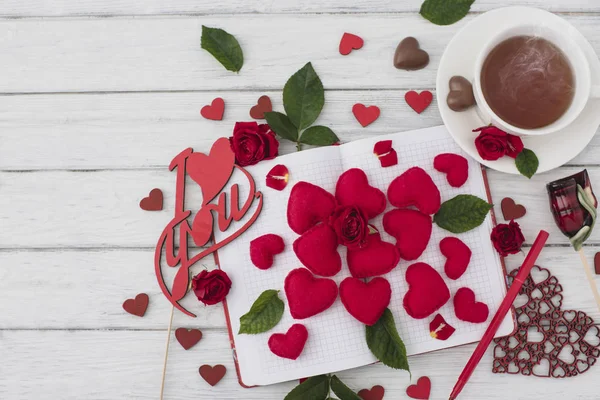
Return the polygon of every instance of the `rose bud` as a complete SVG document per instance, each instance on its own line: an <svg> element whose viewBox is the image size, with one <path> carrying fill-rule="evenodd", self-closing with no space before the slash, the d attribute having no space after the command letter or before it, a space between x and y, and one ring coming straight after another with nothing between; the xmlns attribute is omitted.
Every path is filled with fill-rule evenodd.
<svg viewBox="0 0 600 400"><path fill-rule="evenodd" d="M232 284L231 280L225 272L221 270L214 270L210 271L204 270L192 278L192 289L199 300L206 305L213 305L223 301L229 292Z"/></svg>
<svg viewBox="0 0 600 400"><path fill-rule="evenodd" d="M495 248L502 257L505 257L510 254L515 254L519 252L525 240L519 225L513 220L506 224L498 224L492 231L491 236L491 240Z"/></svg>
<svg viewBox="0 0 600 400"><path fill-rule="evenodd" d="M584 170L571 176L548 183L547 186L551 210L557 225L563 234L569 238L573 246L576 251L580 250L583 244L591 234L595 223L597 212L597 200L593 192L587 170Z"/></svg>
<svg viewBox="0 0 600 400"><path fill-rule="evenodd" d="M267 124L258 124L255 122L237 122L234 127L233 136L229 138L231 148L235 155L236 163L242 167L256 164L262 160L275 158L278 154L279 144L274 133Z"/></svg>
<svg viewBox="0 0 600 400"><path fill-rule="evenodd" d="M368 219L362 210L355 206L348 206L346 207L338 207L334 213L330 218L330 223L337 235L339 244L352 248L362 247L366 242L367 235L369 234L370 230L368 223Z"/></svg>
<svg viewBox="0 0 600 400"><path fill-rule="evenodd" d="M506 155L512 158L516 158L519 153L523 150L524 146L520 137L509 134L494 126L489 125L475 129L473 132L480 132L475 141L475 146L482 159L492 161L497 160Z"/></svg>

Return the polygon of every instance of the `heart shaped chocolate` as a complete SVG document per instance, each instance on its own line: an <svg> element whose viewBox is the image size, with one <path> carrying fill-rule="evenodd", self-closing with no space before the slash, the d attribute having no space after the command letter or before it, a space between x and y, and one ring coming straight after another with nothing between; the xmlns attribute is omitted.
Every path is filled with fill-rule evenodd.
<svg viewBox="0 0 600 400"><path fill-rule="evenodd" d="M423 68L429 64L429 54L420 48L419 43L414 37L406 37L398 45L394 55L394 65L397 69L412 70L418 70Z"/></svg>
<svg viewBox="0 0 600 400"><path fill-rule="evenodd" d="M450 109L457 112L463 111L473 106L476 102L474 97L472 85L467 79L461 76L453 76L449 82L449 87L450 91L447 97L447 104Z"/></svg>

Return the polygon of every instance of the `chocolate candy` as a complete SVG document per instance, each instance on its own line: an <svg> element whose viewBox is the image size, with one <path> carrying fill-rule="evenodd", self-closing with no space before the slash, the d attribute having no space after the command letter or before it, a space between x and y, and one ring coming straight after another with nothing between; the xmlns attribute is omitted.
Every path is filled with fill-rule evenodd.
<svg viewBox="0 0 600 400"><path fill-rule="evenodd" d="M450 91L447 97L447 104L450 109L457 112L463 111L476 104L471 83L465 78L461 76L453 76L449 82Z"/></svg>
<svg viewBox="0 0 600 400"><path fill-rule="evenodd" d="M394 66L399 69L410 70L418 70L423 68L429 64L429 57L428 53L419 47L419 42L413 37L407 37L400 42L396 50L394 57Z"/></svg>

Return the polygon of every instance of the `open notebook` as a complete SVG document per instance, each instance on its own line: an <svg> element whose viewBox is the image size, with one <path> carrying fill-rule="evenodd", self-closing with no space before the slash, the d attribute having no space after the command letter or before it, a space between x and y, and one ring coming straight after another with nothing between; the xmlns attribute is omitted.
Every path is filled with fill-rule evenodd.
<svg viewBox="0 0 600 400"><path fill-rule="evenodd" d="M438 187L443 201L462 193L471 194L487 199L485 178L479 164L468 157L451 138L443 126L354 141L344 145L309 150L287 155L247 168L264 194L263 210L255 224L232 243L218 251L219 267L227 272L234 283L227 298L228 322L232 334L240 382L247 386L264 385L363 366L377 361L368 348L365 339L365 326L348 314L338 297L334 305L323 313L301 321L309 330L309 337L302 355L295 361L281 358L271 353L266 343L272 333L285 333L295 321L290 315L283 287L284 280L290 270L303 266L292 251L292 244L298 236L288 226L286 217L287 201L293 185L300 181L309 181L334 194L337 178L346 170L355 167L364 170L371 184L386 193L389 183L409 167L419 166L428 172ZM458 235L472 250L472 259L466 273L455 282L447 278L443 270L445 258L439 251L439 241L452 234L439 228L434 224L431 239L426 250L418 261L426 262L439 271L453 295L460 287L466 286L474 291L478 300L486 303L490 309L489 322L506 294L505 272L489 238L493 223L489 214L484 223L472 231ZM407 290L404 274L411 262L401 260L398 266L385 276L392 286L392 299L389 307L392 311L400 334L410 355L451 347L480 340L489 323L475 324L463 322L456 318L451 300L439 311L457 331L446 341L434 340L429 333L429 323L433 316L418 321L407 315L402 306L402 299ZM240 317L247 312L260 294L267 289L281 290L279 297L287 304L283 318L271 332L255 335L238 334ZM278 234L284 239L286 246L284 253L277 255L273 267L268 270L260 270L252 264L249 254L249 242L255 238L268 233ZM469 180L460 188L453 188L447 183L445 175L433 169L433 158L438 154L447 152L461 154L469 160ZM372 150L376 141L393 139L393 147L398 152L399 164L383 169ZM281 193L265 186L265 176L275 164L285 164L290 172L290 182ZM338 246L343 262L342 271L333 278L338 284L350 275L346 264L345 246ZM506 336L514 330L513 315L508 314L496 336ZM382 228L382 215L370 221L380 230L383 240L396 243ZM222 239L223 234L216 229L216 242ZM234 175L230 184L234 183L241 177Z"/></svg>

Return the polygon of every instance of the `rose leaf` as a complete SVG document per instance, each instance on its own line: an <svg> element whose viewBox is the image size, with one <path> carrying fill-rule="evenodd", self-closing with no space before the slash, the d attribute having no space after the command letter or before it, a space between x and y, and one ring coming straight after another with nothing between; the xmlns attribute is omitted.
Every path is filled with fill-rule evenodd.
<svg viewBox="0 0 600 400"><path fill-rule="evenodd" d="M244 59L242 50L236 38L232 35L221 29L202 26L201 47L206 50L229 71L238 72L242 69Z"/></svg>
<svg viewBox="0 0 600 400"><path fill-rule="evenodd" d="M440 227L454 233L463 233L475 228L482 224L492 205L483 200L478 197L471 195L461 194L443 203L438 211L434 216L433 221Z"/></svg>
<svg viewBox="0 0 600 400"><path fill-rule="evenodd" d="M437 25L450 25L460 20L466 16L475 0L425 0L420 9L420 13L424 18Z"/></svg>
<svg viewBox="0 0 600 400"><path fill-rule="evenodd" d="M535 174L537 170L539 165L539 161L535 153L532 150L524 148L518 155L515 160L515 163L517 168L521 174L530 179Z"/></svg>
<svg viewBox="0 0 600 400"><path fill-rule="evenodd" d="M275 327L282 317L284 310L284 305L283 300L279 299L277 290L265 290L253 304L249 312L240 317L240 327L239 334L256 334L265 332Z"/></svg>
<svg viewBox="0 0 600 400"><path fill-rule="evenodd" d="M330 128L323 126L312 126L303 132L300 138L300 142L304 144L319 146L323 146L332 145L339 142L339 139L336 135Z"/></svg>
<svg viewBox="0 0 600 400"><path fill-rule="evenodd" d="M297 142L298 138L298 130L286 115L282 113L278 112L265 112L264 115L267 123L274 132L281 137L290 141Z"/></svg>
<svg viewBox="0 0 600 400"><path fill-rule="evenodd" d="M324 89L321 81L313 68L310 62L289 78L284 87L283 94L283 101L285 110L287 115L293 124L300 130L302 130L311 125L318 117L324 105Z"/></svg>
<svg viewBox="0 0 600 400"><path fill-rule="evenodd" d="M385 365L395 369L401 369L410 371L405 346L397 331L393 315L389 309L386 309L378 321L373 326L366 326L366 340L369 348L375 357Z"/></svg>
<svg viewBox="0 0 600 400"><path fill-rule="evenodd" d="M321 375L317 376L311 377L297 386L285 396L284 400L303 400L307 399L316 400L325 400L328 398L330 387L330 379L328 375Z"/></svg>
<svg viewBox="0 0 600 400"><path fill-rule="evenodd" d="M330 382L332 391L335 393L340 400L362 400L362 398L360 397L340 380L336 375L333 375Z"/></svg>

